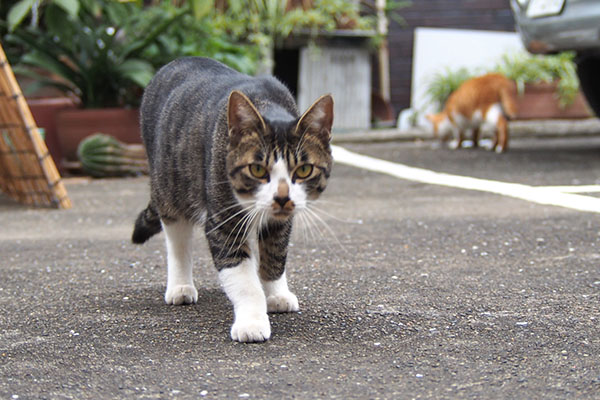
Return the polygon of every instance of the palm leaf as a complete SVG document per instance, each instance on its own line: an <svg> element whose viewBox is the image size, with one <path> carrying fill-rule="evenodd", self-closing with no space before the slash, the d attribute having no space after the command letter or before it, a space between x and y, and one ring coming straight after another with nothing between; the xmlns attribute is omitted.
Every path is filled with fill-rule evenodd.
<svg viewBox="0 0 600 400"><path fill-rule="evenodd" d="M155 71L153 66L148 62L144 60L136 59L130 59L117 66L117 70L119 74L123 76L123 77L132 81L138 85L143 88L146 87L154 75Z"/></svg>

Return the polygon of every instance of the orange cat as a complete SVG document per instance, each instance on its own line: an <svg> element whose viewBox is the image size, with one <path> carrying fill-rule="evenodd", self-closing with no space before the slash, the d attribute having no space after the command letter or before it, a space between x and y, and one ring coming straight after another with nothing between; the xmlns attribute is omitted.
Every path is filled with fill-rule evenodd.
<svg viewBox="0 0 600 400"><path fill-rule="evenodd" d="M501 74L492 73L467 80L449 96L442 113L426 115L428 119L432 122L435 136L445 140L452 134L457 140L456 147L460 148L464 139L464 131L473 130L473 141L475 148L478 144L480 128L485 129L494 128L494 137L491 149L499 153L505 151L508 145L508 137L507 120L515 117L517 113L516 98L516 84Z"/></svg>

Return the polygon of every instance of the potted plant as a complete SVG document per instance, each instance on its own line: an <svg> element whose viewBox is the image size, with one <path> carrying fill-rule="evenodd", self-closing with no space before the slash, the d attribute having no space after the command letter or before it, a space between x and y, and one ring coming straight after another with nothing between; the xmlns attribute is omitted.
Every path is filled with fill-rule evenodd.
<svg viewBox="0 0 600 400"><path fill-rule="evenodd" d="M198 10L188 4L178 7L167 1L159 1L144 7L141 2L125 2L94 0L82 0L76 16L71 15L53 2L45 4L42 26L26 26L22 25L6 36L7 40L26 49L20 60L18 72L31 78L40 86L53 86L77 101L79 109L61 111L56 117L57 132L63 156L69 160L75 160L77 147L81 139L98 132L109 134L126 143L140 143L138 107L143 90L159 67L177 57L188 55L207 55L249 72L254 66L254 61L234 44L211 32L211 28L206 26L207 14L199 15ZM201 2L195 1L189 3L198 6Z"/></svg>
<svg viewBox="0 0 600 400"><path fill-rule="evenodd" d="M584 97L580 91L578 78L576 72L576 67L573 61L575 54L571 52L564 52L556 55L544 56L540 55L534 56L522 53L511 55L504 55L494 70L503 74L516 82L519 93L518 100L518 111L517 119L579 118L587 118L593 116Z"/></svg>
<svg viewBox="0 0 600 400"><path fill-rule="evenodd" d="M533 56L521 53L510 55L504 55L496 66L489 70L475 73L464 68L456 70L447 69L433 76L427 88L427 92L430 102L434 103L438 109L443 108L448 96L469 78L489 72L498 72L515 81L518 89L518 110L517 119L581 118L591 117L592 115L582 94L579 89L579 84L573 60L575 54L566 52L550 56Z"/></svg>
<svg viewBox="0 0 600 400"><path fill-rule="evenodd" d="M172 23L182 15L182 11L165 15L151 12L132 3L81 1L78 16L68 15L63 8L51 3L44 8L44 26L20 26L6 38L28 50L21 57L21 65L29 68L18 68L16 72L33 78L39 86L52 86L75 98L82 110L65 110L56 116L57 133L63 156L72 160L76 159L77 144L85 137L96 132L109 133L128 143L139 142L138 114L136 109L143 87L149 82L155 71L154 65L141 57L142 52Z"/></svg>
<svg viewBox="0 0 600 400"><path fill-rule="evenodd" d="M360 16L358 10L358 3L341 0L222 0L216 2L213 16L215 27L240 41L245 41L257 47L259 64L257 68L257 73L272 74L274 65L274 49L294 33L303 33L313 37L322 32L328 32L338 29L372 29L374 22L373 18Z"/></svg>

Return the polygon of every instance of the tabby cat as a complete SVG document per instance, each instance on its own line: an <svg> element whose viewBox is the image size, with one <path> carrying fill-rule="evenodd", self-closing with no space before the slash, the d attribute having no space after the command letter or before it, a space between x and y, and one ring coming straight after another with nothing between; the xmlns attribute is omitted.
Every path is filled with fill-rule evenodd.
<svg viewBox="0 0 600 400"><path fill-rule="evenodd" d="M231 329L231 339L242 342L255 342L269 340L271 329L267 312L296 312L299 308L297 297L288 289L285 266L293 215L307 211L309 206L325 190L332 166L330 142L333 119L333 98L329 95L322 96L300 117L291 93L274 77L249 77L210 59L194 57L175 60L161 69L146 88L141 107L142 135L149 160L151 192L148 207L138 215L132 237L133 243L142 243L163 229L166 235L168 276L165 303L177 305L197 302L198 293L192 277L191 242L193 225L203 224L207 241L223 288L234 307L234 322Z"/></svg>
<svg viewBox="0 0 600 400"><path fill-rule="evenodd" d="M485 75L469 79L451 94L446 102L444 110L440 113L427 115L433 126L434 135L438 136L444 141L452 134L456 140L456 147L461 148L465 131L471 130L473 135L473 145L477 148L480 128L493 130L494 134L491 149L499 153L506 151L508 146L508 124L507 119L513 118L517 115L516 94L516 87L515 83L499 73L491 73Z"/></svg>

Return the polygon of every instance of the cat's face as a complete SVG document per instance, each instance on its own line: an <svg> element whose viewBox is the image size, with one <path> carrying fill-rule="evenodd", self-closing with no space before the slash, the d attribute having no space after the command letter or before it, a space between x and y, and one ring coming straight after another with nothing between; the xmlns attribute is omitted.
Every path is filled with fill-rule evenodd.
<svg viewBox="0 0 600 400"><path fill-rule="evenodd" d="M229 142L227 161L227 173L235 195L239 203L251 213L256 213L263 222L270 220L286 221L295 213L303 210L325 190L332 165L331 151L329 144L333 119L333 100L329 94L318 99L298 121L268 119L261 116L249 99L240 92L234 91L229 97L228 112Z"/></svg>

